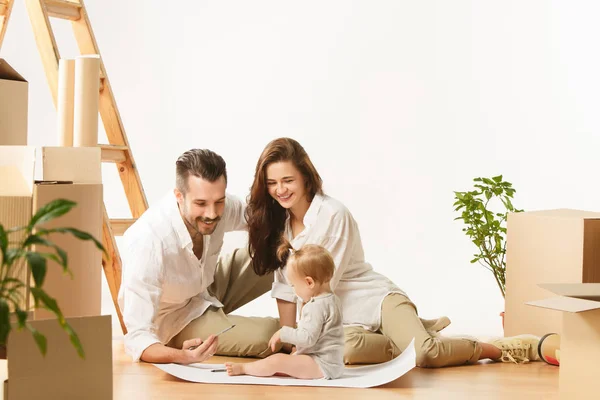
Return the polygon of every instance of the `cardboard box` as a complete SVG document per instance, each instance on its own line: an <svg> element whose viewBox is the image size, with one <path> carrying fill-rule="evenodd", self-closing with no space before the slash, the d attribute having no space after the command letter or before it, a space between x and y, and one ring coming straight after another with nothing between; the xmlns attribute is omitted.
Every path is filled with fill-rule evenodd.
<svg viewBox="0 0 600 400"><path fill-rule="evenodd" d="M540 336L552 332L561 333L562 323L560 313L538 308L528 307L525 303L545 297L547 293L537 285L540 281L568 283L600 283L600 253L599 249L600 237L600 213L563 209L517 213L508 214L507 230L505 321L504 332L507 337L522 334L532 334Z"/></svg>
<svg viewBox="0 0 600 400"><path fill-rule="evenodd" d="M3 59L0 59L0 145L27 145L27 140L28 97L28 82Z"/></svg>
<svg viewBox="0 0 600 400"><path fill-rule="evenodd" d="M44 228L61 227L71 227L90 233L98 240L102 240L103 204L103 190L101 178L101 148L42 147L38 153L40 157L36 170L36 176L42 180L35 183L33 197L33 213L52 200L63 198L78 203L70 212L45 224ZM54 234L47 238L68 253L68 265L74 277L64 274L61 267L53 261L49 262L44 287L48 294L56 299L64 315L68 317L101 315L102 254L91 241L82 241L70 235ZM34 320L52 318L53 314L43 309L35 309Z"/></svg>
<svg viewBox="0 0 600 400"><path fill-rule="evenodd" d="M25 226L29 223L32 215L32 205L35 148L23 146L0 146L0 222L6 230L16 227ZM25 282L29 282L30 274L25 260L21 260L13 266L11 276ZM22 298L19 307L24 310L28 310L31 305L28 288L24 288L21 292ZM19 242L25 239L23 232L14 232L9 235L9 242Z"/></svg>
<svg viewBox="0 0 600 400"><path fill-rule="evenodd" d="M66 251L68 256L68 267L72 273L72 277L62 272L62 267L53 261L48 261L48 269L44 284L44 289L48 294L56 299L65 317L101 315L102 254L91 241L83 241L68 234L61 234L57 233L49 235L48 239ZM33 198L33 207L34 213L43 206L56 199L63 198L78 203L70 212L43 225L44 228L68 227L78 229L90 233L98 240L102 240L103 193L101 184L41 182L35 184ZM34 320L52 318L54 314L44 309L34 309ZM35 248L43 250L43 245Z"/></svg>
<svg viewBox="0 0 600 400"><path fill-rule="evenodd" d="M594 283L590 284L551 284L539 285L542 288L560 296L529 302L534 310L539 307L563 317L562 326L560 354L559 390L561 399L595 399L599 398L597 380L600 375L600 323L600 284Z"/></svg>
<svg viewBox="0 0 600 400"><path fill-rule="evenodd" d="M81 399L98 400L113 399L111 316L96 316L94 317L72 318L67 320L79 337L85 353L85 360L79 357L66 334L55 320L30 321L31 325L45 335L48 343L46 357L42 356L29 331L25 330L21 331L13 330L8 339L9 354L8 367L8 379L5 383L6 392L5 399L11 400L62 399Z"/></svg>
<svg viewBox="0 0 600 400"><path fill-rule="evenodd" d="M0 196L0 222L8 221L7 226L26 225L33 214L48 202L60 198L71 200L78 203L70 212L45 224L45 228L60 227L70 227L80 229L93 235L98 240L102 239L103 200L101 179L100 148L41 148L36 152L41 155L41 162L36 165L35 148L23 146L0 146L0 171L11 184L1 185L7 196ZM100 314L102 269L101 252L89 241L82 241L69 234L52 234L47 238L67 252L68 265L73 277L62 272L62 268L53 261L48 261L48 269L43 286L47 293L56 299L65 316L88 316ZM50 318L54 315L42 308L34 311L34 319ZM54 179L34 183L33 178L34 174L45 179ZM35 246L33 250L50 251L42 246ZM24 170L27 174L19 174Z"/></svg>
<svg viewBox="0 0 600 400"><path fill-rule="evenodd" d="M101 170L101 149L98 147L41 147L36 153L36 158L35 181L66 181L76 183L102 183Z"/></svg>

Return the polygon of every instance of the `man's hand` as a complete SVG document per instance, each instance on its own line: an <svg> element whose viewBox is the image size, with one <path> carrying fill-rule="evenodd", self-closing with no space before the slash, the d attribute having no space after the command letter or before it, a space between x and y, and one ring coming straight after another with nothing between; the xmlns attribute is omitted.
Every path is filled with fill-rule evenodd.
<svg viewBox="0 0 600 400"><path fill-rule="evenodd" d="M278 330L278 331L274 333L269 342L269 346L273 352L275 352L277 347L277 345L280 341L281 343L280 332L282 330Z"/></svg>
<svg viewBox="0 0 600 400"><path fill-rule="evenodd" d="M182 350L186 353L187 357L186 364L201 362L213 356L216 351L218 343L218 339L215 335L210 335L204 342L199 338L191 339L184 342L182 346Z"/></svg>

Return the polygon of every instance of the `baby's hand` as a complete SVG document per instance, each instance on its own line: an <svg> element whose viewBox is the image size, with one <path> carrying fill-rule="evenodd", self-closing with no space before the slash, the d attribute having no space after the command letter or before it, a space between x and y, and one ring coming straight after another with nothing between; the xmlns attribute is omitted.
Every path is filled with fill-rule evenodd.
<svg viewBox="0 0 600 400"><path fill-rule="evenodd" d="M269 346L274 353L275 351L278 343L281 342L280 335L280 330L278 330L271 338L269 342Z"/></svg>

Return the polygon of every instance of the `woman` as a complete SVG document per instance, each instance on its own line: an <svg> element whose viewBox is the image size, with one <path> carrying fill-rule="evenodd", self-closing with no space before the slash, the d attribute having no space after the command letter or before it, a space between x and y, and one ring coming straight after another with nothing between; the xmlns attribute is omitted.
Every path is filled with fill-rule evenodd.
<svg viewBox="0 0 600 400"><path fill-rule="evenodd" d="M465 338L445 338L434 332L444 327L449 321L423 321L418 316L416 307L402 290L387 278L376 272L365 260L358 227L350 212L338 201L324 194L322 190L322 180L302 146L293 139L281 138L273 141L266 146L258 161L246 211L249 233L249 248L255 272L260 275L276 271L271 295L277 299L281 325L295 327L296 318L296 300L293 289L287 282L283 268L275 253L283 236L297 249L306 244L318 244L328 249L334 258L336 271L330 285L341 301L346 342L344 359L346 363L370 363L387 361L395 357L415 339L418 367L440 367L475 363L481 359L521 362L540 359L537 353L538 338L532 337L520 337L499 339L491 343L484 343Z"/></svg>

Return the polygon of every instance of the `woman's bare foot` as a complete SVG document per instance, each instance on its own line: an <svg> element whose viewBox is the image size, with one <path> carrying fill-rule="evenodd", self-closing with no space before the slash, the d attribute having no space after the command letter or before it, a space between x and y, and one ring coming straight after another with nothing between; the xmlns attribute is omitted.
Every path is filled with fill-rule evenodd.
<svg viewBox="0 0 600 400"><path fill-rule="evenodd" d="M239 375L243 375L245 374L244 365L243 363L225 363L228 375L233 376Z"/></svg>

